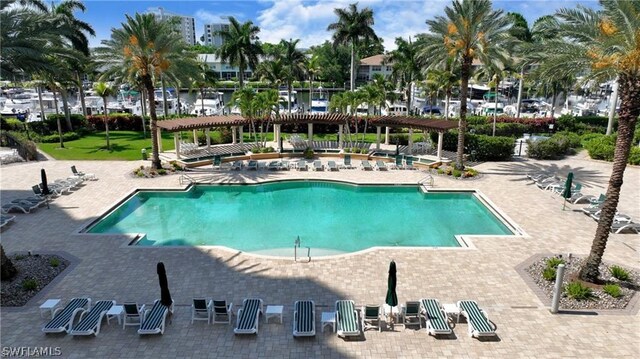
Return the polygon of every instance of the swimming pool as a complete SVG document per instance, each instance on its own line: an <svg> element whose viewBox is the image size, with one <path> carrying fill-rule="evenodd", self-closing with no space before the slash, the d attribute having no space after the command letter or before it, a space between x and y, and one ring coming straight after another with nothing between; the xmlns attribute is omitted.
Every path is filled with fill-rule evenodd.
<svg viewBox="0 0 640 359"><path fill-rule="evenodd" d="M353 252L376 246L391 247L458 247L457 235L514 235L513 231L482 203L473 192L423 192L417 185L357 185L325 181L285 181L253 185L204 185L192 186L186 191L138 191L87 229L89 233L142 233L147 234L134 243L139 246L192 246L207 245L224 246L247 252L290 256L295 239L299 237L303 247L310 247L314 256Z"/></svg>

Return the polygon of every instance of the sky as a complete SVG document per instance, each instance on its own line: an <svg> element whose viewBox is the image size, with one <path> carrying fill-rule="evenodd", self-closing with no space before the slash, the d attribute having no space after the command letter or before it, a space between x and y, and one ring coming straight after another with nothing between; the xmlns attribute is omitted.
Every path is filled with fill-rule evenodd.
<svg viewBox="0 0 640 359"><path fill-rule="evenodd" d="M331 38L331 32L326 30L328 25L338 19L333 10L337 8L345 8L356 0L221 0L217 1L165 0L156 1L120 0L83 0L87 8L85 13L77 12L76 16L92 25L97 35L89 40L91 47L99 46L101 41L110 37L111 29L121 27L121 23L125 21L125 14L145 13L149 8L162 7L166 11L195 18L197 42L203 33L205 24L222 22L231 15L242 22L251 21L260 27L259 39L264 42L276 43L283 39L301 39L299 47L308 48L313 45L318 45ZM373 9L376 34L383 39L386 50L393 50L395 37L407 38L421 32L427 32L426 20L444 14L443 8L451 4L451 0L359 0L358 8L368 7ZM594 8L600 7L595 0L494 0L493 7L508 12L517 12L523 15L531 26L536 19L544 15L552 14L559 8L572 8L579 4Z"/></svg>

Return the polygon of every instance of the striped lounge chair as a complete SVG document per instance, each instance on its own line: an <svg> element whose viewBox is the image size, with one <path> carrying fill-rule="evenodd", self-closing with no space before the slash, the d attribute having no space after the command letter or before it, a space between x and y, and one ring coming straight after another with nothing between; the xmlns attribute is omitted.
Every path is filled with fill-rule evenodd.
<svg viewBox="0 0 640 359"><path fill-rule="evenodd" d="M259 318L262 311L263 303L262 299L252 298L248 298L243 300L243 307L238 312L237 324L234 330L234 334L257 334L258 330L259 322Z"/></svg>
<svg viewBox="0 0 640 359"><path fill-rule="evenodd" d="M143 335L152 334L163 334L165 326L166 317L170 309L166 305L162 304L160 300L156 300L150 310L146 310L144 314L144 318L141 323L137 334Z"/></svg>
<svg viewBox="0 0 640 359"><path fill-rule="evenodd" d="M71 335L98 335L100 331L102 320L111 307L116 304L114 300L103 300L95 303L95 304L90 310L82 312L80 317L80 321L70 332Z"/></svg>
<svg viewBox="0 0 640 359"><path fill-rule="evenodd" d="M342 337L351 336L360 336L360 331L358 317L357 313L355 310L354 302L350 300L338 300L335 305L336 309L336 314L337 332L338 336Z"/></svg>
<svg viewBox="0 0 640 359"><path fill-rule="evenodd" d="M73 298L64 308L55 310L53 319L42 328L43 333L56 333L67 332L71 330L72 324L77 313L82 312L84 308L90 306L91 299L87 298Z"/></svg>
<svg viewBox="0 0 640 359"><path fill-rule="evenodd" d="M462 315L466 318L468 323L469 323L468 328L469 335L476 338L496 335L495 331L497 328L494 323L488 320L488 316L485 311L481 310L476 302L471 300L462 300L457 303L457 305L460 310Z"/></svg>
<svg viewBox="0 0 640 359"><path fill-rule="evenodd" d="M294 337L307 336L315 336L315 303L310 300L304 300L302 301L296 301L294 305L293 334Z"/></svg>
<svg viewBox="0 0 640 359"><path fill-rule="evenodd" d="M448 335L452 334L452 330L448 323L446 314L437 299L421 299L422 314L425 319L427 331L429 335Z"/></svg>

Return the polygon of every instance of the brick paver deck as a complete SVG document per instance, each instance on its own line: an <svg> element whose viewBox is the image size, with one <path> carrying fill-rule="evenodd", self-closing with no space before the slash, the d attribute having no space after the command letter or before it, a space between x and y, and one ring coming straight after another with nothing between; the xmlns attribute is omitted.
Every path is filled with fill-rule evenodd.
<svg viewBox="0 0 640 359"><path fill-rule="evenodd" d="M384 249L306 263L261 258L231 250L203 248L129 248L123 236L79 235L74 233L134 189L142 187L178 187L178 175L146 179L131 178L128 173L143 162L47 161L2 166L2 203L30 193L30 186L39 182L41 167L51 179L69 176L72 163L82 171L94 173L100 178L71 194L63 196L32 214L17 214L15 222L2 231L2 244L7 252L64 252L78 259L78 263L24 308L2 308L1 337L3 355L8 347L59 347L63 357L88 358L266 357L323 358L362 357L384 358L467 357L471 358L566 357L635 357L640 347L640 318L636 310L633 315L615 313L598 315L578 314L552 315L514 269L532 255L540 252L588 254L597 223L574 210L576 205L563 212L561 198L541 191L522 179L532 169L553 168L564 174L573 169L575 180L583 183L586 192L597 195L605 190L612 165L577 157L555 162L520 161L482 164L477 167L485 176L474 181L459 181L437 176L434 183L440 188L478 188L530 235L526 238L483 238L474 240L475 249L426 249L422 250ZM343 340L328 332L320 332L320 312L330 311L336 299L353 299L359 309L363 304L383 304L386 292L388 263L392 258L397 262L399 302L436 297L444 304L474 298L498 327L496 340L482 341L468 337L466 322L455 325L455 339L436 339L421 329L396 327L395 331L367 331L361 339ZM45 335L40 330L44 322L37 307L48 298L62 298L64 304L72 297L87 296L95 300L110 299L151 304L159 295L156 262L164 261L176 309L163 335L140 337L135 328L104 324L98 338L74 338L68 335ZM284 304L284 325L260 323L258 336L234 336L232 326L190 322L191 297L223 298L234 303L234 312L245 297L260 297L267 304ZM378 171L342 170L338 172L219 172L218 181L239 182L259 181L274 178L338 178L361 182L414 182L425 176L421 171ZM639 268L640 238L635 233L610 236L604 259ZM293 302L299 299L313 299L317 305L317 337L296 339L292 337ZM619 210L640 220L640 167L628 167ZM361 212L348 220L372 221L384 217L384 203L373 216ZM171 229L171 221L157 224Z"/></svg>

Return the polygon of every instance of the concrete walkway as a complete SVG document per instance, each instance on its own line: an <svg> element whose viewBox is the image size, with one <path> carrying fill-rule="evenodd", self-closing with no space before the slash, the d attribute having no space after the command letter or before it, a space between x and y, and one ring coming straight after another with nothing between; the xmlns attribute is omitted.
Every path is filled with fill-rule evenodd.
<svg viewBox="0 0 640 359"><path fill-rule="evenodd" d="M541 191L523 179L526 172L547 168L563 174L573 170L575 180L583 183L585 192L597 195L605 190L612 165L577 156L560 161L542 162L527 160L502 163L485 163L476 167L485 175L476 180L463 181L437 176L434 184L440 188L477 188L530 235L526 238L484 238L474 240L475 249L383 249L298 264L286 259L266 259L235 251L206 248L154 248L130 247L123 236L79 235L73 233L108 210L134 188L179 187L177 175L148 179L133 178L129 174L143 162L55 161L21 163L2 167L1 186L2 203L31 193L30 187L40 181L40 168L45 168L50 179L69 176L72 163L81 171L95 173L100 179L52 202L50 209L42 208L31 214L17 214L15 222L2 231L2 244L7 252L59 252L79 260L24 308L2 308L2 329L0 335L3 349L9 347L59 347L63 358L172 358L183 357L356 358L494 357L509 358L627 358L636 357L640 346L640 317L637 309L631 313L550 315L547 302L541 302L514 269L535 254L543 253L584 255L589 251L597 225L592 219L574 211L579 205L563 211L560 197ZM467 322L456 324L454 338L438 339L428 335L424 329L396 327L394 331L368 331L356 340L344 340L329 332L321 333L320 312L331 311L336 299L353 299L358 306L384 303L388 263L392 258L397 262L399 302L436 297L443 304L474 298L498 327L496 340L481 341L467 336ZM103 324L99 337L76 338L66 335L44 335L40 330L44 322L37 307L49 298L61 298L64 303L77 296L151 304L160 295L155 263L164 261L176 309L163 336L140 337L134 328ZM200 296L227 299L238 309L244 297L260 297L268 304L284 304L284 324L261 322L258 336L234 336L232 326L190 322L190 299ZM415 182L426 175L420 171L378 171L342 170L338 172L212 172L222 182L250 182L276 178L338 178L359 182ZM611 235L603 259L639 269L640 236L634 234ZM317 303L316 338L294 339L291 334L294 300L312 299ZM640 167L628 167L618 210L640 220ZM378 220L356 213L350 220ZM420 231L420 223L410 224Z"/></svg>

